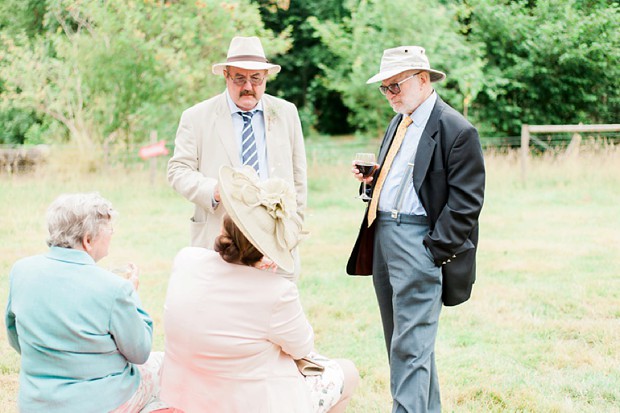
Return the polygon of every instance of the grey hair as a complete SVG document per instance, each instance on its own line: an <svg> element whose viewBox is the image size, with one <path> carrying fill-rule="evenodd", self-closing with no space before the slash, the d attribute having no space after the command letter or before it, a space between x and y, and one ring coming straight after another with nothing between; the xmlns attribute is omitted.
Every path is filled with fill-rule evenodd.
<svg viewBox="0 0 620 413"><path fill-rule="evenodd" d="M87 193L63 194L56 198L48 208L46 216L49 234L47 245L51 247L77 248L81 246L84 236L88 234L93 238L97 237L102 227L118 214L112 207L111 202L103 198L97 192Z"/></svg>

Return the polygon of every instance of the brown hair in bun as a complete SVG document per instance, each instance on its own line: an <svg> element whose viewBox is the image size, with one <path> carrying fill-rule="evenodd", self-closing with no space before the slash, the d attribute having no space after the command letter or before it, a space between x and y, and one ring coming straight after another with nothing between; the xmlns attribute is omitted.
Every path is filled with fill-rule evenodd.
<svg viewBox="0 0 620 413"><path fill-rule="evenodd" d="M228 214L224 214L222 234L215 239L214 250L219 253L226 262L251 266L255 264L263 258L263 254L248 240L229 216Z"/></svg>

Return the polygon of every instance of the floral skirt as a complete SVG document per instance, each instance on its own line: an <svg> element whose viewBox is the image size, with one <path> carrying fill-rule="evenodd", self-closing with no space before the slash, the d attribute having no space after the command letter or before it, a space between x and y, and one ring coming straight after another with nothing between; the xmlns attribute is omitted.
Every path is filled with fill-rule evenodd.
<svg viewBox="0 0 620 413"><path fill-rule="evenodd" d="M140 373L141 378L139 387L132 397L126 402L110 413L146 413L161 408L166 407L166 405L158 400L159 392L159 386L161 369L163 362L164 352L152 352L149 357L146 363L142 365L136 365Z"/></svg>
<svg viewBox="0 0 620 413"><path fill-rule="evenodd" d="M311 353L309 356L315 361L323 365L325 369L321 375L309 376L304 377L305 382L310 392L312 403L312 408L315 413L326 413L339 401L342 395L344 387L344 373L340 365L335 361L316 353Z"/></svg>

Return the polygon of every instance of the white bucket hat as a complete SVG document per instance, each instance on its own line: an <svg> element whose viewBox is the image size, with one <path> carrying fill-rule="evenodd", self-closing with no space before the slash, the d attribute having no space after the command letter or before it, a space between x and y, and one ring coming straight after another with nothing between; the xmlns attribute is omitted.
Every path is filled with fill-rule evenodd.
<svg viewBox="0 0 620 413"><path fill-rule="evenodd" d="M280 72L281 66L269 63L265 56L265 54L259 37L241 37L237 36L232 39L228 50L226 62L213 64L212 69L213 74L221 75L226 66L231 66L249 70L268 70L268 74L274 74Z"/></svg>
<svg viewBox="0 0 620 413"><path fill-rule="evenodd" d="M255 169L247 165L239 169L225 165L220 168L219 175L219 187L222 204L228 214L239 229L250 242L265 256L273 261L284 271L293 272L295 266L292 251L299 242L302 235L301 221L296 212L297 205L295 192L289 183L282 179L274 177L264 181L260 181Z"/></svg>
<svg viewBox="0 0 620 413"><path fill-rule="evenodd" d="M418 46L399 46L401 47L392 48L384 50L379 73L368 79L367 84L379 82L406 71L411 70L421 70L429 72L431 82L435 82L444 80L446 76L443 72L431 69L429 61L425 53L425 49Z"/></svg>

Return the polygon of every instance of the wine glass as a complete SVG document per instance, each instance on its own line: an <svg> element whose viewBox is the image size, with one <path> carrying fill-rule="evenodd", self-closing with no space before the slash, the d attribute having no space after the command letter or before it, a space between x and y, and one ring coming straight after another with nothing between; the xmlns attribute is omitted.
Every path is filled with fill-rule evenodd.
<svg viewBox="0 0 620 413"><path fill-rule="evenodd" d="M362 174L364 178L369 177L374 171L376 166L375 155L374 153L356 153L354 160L354 165ZM362 183L362 192L357 198L364 200L370 200L371 198L366 193L366 182L365 179Z"/></svg>
<svg viewBox="0 0 620 413"><path fill-rule="evenodd" d="M110 271L117 275L121 277L129 280L133 276L138 274L138 267L133 263L115 263L110 266Z"/></svg>

